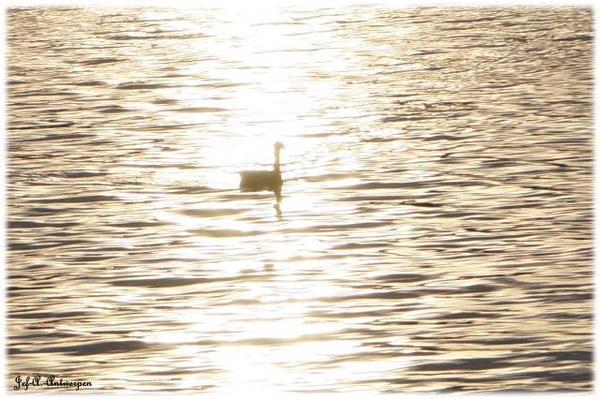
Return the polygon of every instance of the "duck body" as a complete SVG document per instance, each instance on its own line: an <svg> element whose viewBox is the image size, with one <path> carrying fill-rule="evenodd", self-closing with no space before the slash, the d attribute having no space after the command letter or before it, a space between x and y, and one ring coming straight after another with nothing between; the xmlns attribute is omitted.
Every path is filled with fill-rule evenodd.
<svg viewBox="0 0 600 399"><path fill-rule="evenodd" d="M283 182L281 178L281 174L279 171L257 170L255 171L246 171L240 172L241 179L240 184L240 190L244 192L271 191L280 190Z"/></svg>
<svg viewBox="0 0 600 399"><path fill-rule="evenodd" d="M284 148L283 144L279 142L275 142L274 149L275 160L272 170L261 170L243 171L239 173L241 178L239 187L242 192L273 191L279 201L281 198L281 190L283 183L280 168L280 150Z"/></svg>

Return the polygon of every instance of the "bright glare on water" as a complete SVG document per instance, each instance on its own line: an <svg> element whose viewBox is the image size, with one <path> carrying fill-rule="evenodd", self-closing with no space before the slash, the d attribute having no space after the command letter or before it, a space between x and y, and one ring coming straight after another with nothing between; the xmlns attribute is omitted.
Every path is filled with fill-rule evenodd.
<svg viewBox="0 0 600 399"><path fill-rule="evenodd" d="M16 376L55 375L69 381L90 381L92 386L79 391L237 394L262 393L385 393L592 390L592 141L592 8L573 7L438 7L404 8L372 5L320 8L309 6L260 8L249 6L216 8L12 8L7 11L7 365L7 391L13 391ZM283 199L277 208L273 192L239 192L239 171L272 168L274 142L282 141ZM29 387L33 391L74 388Z"/></svg>

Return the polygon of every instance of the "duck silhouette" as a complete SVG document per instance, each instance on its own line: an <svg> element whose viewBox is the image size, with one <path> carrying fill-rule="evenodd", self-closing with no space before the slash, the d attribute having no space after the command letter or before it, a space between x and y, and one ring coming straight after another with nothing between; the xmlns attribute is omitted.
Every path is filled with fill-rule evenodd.
<svg viewBox="0 0 600 399"><path fill-rule="evenodd" d="M274 147L274 156L275 158L272 170L253 170L240 172L240 177L241 177L239 189L243 192L248 192L271 191L275 193L278 205L282 199L281 192L283 181L281 177L280 164L280 151L285 148L283 143L279 142L275 142Z"/></svg>

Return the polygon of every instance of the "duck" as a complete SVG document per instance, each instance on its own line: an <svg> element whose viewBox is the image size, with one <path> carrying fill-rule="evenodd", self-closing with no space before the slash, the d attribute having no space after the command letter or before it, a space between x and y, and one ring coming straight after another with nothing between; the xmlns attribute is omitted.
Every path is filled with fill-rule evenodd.
<svg viewBox="0 0 600 399"><path fill-rule="evenodd" d="M280 142L274 142L274 156L275 158L272 170L252 170L239 172L241 178L239 187L241 192L249 192L270 191L274 192L278 203L281 201L281 191L283 183L280 167L280 151L285 148L284 144Z"/></svg>

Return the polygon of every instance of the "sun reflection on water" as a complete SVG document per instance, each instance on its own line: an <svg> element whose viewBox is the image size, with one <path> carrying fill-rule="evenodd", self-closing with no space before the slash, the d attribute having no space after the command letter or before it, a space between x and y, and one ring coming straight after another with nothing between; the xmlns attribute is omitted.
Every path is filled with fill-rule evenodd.
<svg viewBox="0 0 600 399"><path fill-rule="evenodd" d="M135 370L126 380L146 389L214 390L241 395L289 390L410 390L448 388L456 376L481 388L536 386L540 380L589 387L588 371L570 374L573 368L587 368L589 305L589 176L588 129L586 73L577 69L591 42L589 34L562 37L566 24L549 35L535 35L494 10L465 11L431 8L408 11L352 8L292 12L245 3L238 6L168 11L15 9L10 73L10 111L18 123L10 126L11 176L10 266L11 368L24 369L46 358L57 370L77 358L73 371L113 377ZM272 192L240 193L238 171L272 168L274 141L285 143L282 153L283 199L278 210ZM557 355L551 371L520 364L544 345ZM482 356L498 357L466 377L461 359ZM563 17L539 10L517 11L549 27ZM532 58L536 71L520 74L522 57L536 56L538 48L565 56ZM484 32L493 21L502 45L490 47ZM435 371L440 362L457 362L447 372L423 374L420 365ZM30 40L32 23L48 34ZM577 25L578 13L564 11L568 24ZM468 65L481 69L482 75L468 72ZM41 347L33 338L47 334ZM581 354L562 355L576 346ZM92 336L97 343L79 345ZM43 22L54 15L59 24Z"/></svg>

